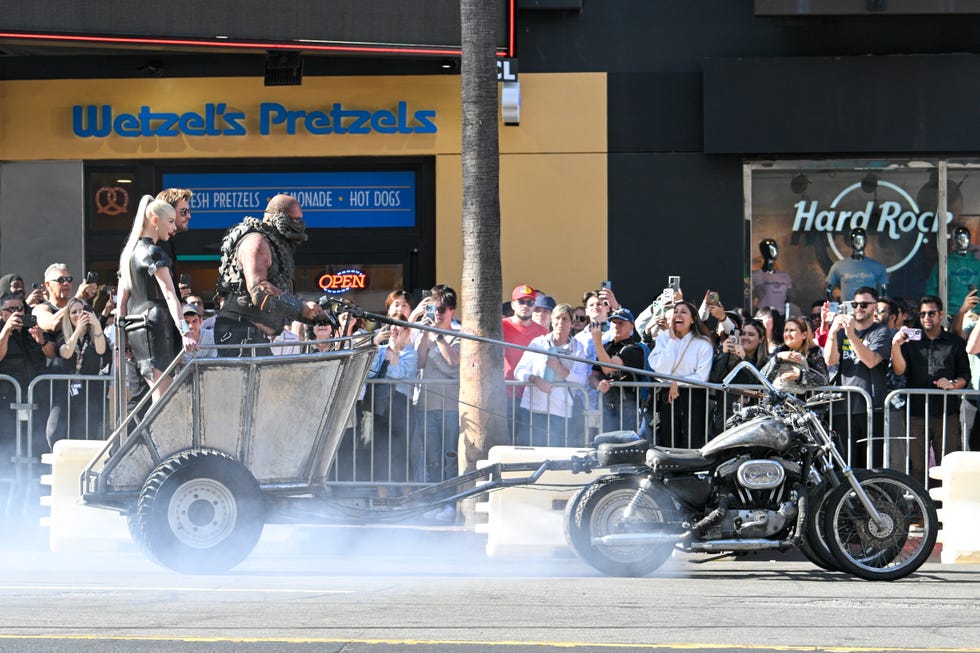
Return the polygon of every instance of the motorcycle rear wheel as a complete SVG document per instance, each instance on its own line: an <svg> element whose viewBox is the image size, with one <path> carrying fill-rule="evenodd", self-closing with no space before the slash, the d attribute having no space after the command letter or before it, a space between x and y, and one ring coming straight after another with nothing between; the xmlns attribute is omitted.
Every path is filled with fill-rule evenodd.
<svg viewBox="0 0 980 653"><path fill-rule="evenodd" d="M600 479L585 488L577 497L567 525L567 537L573 549L589 565L610 576L629 577L644 577L661 566L670 558L674 546L672 542L645 544L609 545L593 542L593 538L622 533L662 532L666 523L678 520L672 497L663 492L643 487L644 475L633 475L616 478L612 480Z"/></svg>
<svg viewBox="0 0 980 653"><path fill-rule="evenodd" d="M936 510L925 489L910 476L891 470L873 470L858 481L883 519L883 524L875 524L849 484L843 484L828 495L825 504L825 536L827 543L841 570L868 580L896 580L915 572L931 555L938 533L938 520Z"/></svg>

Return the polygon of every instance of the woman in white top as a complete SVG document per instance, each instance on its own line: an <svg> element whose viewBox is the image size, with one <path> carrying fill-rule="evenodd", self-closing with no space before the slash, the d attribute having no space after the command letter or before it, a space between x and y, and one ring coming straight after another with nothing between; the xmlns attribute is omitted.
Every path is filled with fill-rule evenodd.
<svg viewBox="0 0 980 653"><path fill-rule="evenodd" d="M540 352L525 351L515 369L515 379L529 383L529 388L522 394L521 407L530 411L530 444L537 446L567 446L566 425L573 414L574 401L568 387L554 385L558 383L575 383L584 385L591 370L587 364L559 358L548 354L559 353L582 358L586 357L585 349L581 342L571 337L571 327L574 308L567 304L558 304L553 311L551 319L552 331L545 335L536 337L529 343L529 347L544 351Z"/></svg>
<svg viewBox="0 0 980 653"><path fill-rule="evenodd" d="M653 371L678 377L706 382L710 373L713 359L713 349L710 331L702 321L695 306L689 301L680 301L675 307L668 330L658 335L648 361ZM705 389L699 388L680 388L677 381L673 381L666 394L661 390L658 405L660 416L657 439L659 444L691 448L698 448L704 444L708 415Z"/></svg>

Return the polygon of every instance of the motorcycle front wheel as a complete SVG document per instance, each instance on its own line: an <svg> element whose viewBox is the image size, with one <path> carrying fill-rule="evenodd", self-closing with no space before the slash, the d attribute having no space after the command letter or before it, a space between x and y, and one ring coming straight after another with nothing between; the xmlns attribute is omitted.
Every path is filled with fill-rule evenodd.
<svg viewBox="0 0 980 653"><path fill-rule="evenodd" d="M896 580L915 572L931 555L938 533L938 521L935 508L925 489L910 476L890 470L873 470L859 479L859 483L881 517L881 523L875 523L852 487L846 483L833 490L825 501L825 539L841 570L868 580Z"/></svg>
<svg viewBox="0 0 980 653"><path fill-rule="evenodd" d="M644 475L630 475L609 480L600 479L583 489L575 499L573 509L569 511L566 535L572 548L588 564L607 575L625 577L642 577L652 572L669 560L675 543L671 541L643 543L607 544L595 541L603 536L619 534L663 534L667 532L669 522L677 522L677 515L672 498L662 491L643 487Z"/></svg>
<svg viewBox="0 0 980 653"><path fill-rule="evenodd" d="M847 480L841 477L841 482L834 485L828 477L823 484L813 489L809 494L807 513L804 524L804 532L800 547L801 551L809 560L822 569L829 571L842 571L826 541L824 530L826 501L829 496L841 483L847 484ZM854 474L860 479L866 477L870 472L864 469L854 469Z"/></svg>

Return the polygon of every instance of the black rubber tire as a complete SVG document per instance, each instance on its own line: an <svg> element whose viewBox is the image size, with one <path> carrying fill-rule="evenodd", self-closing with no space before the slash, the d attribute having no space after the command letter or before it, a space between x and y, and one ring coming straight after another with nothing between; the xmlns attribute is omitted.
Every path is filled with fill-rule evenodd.
<svg viewBox="0 0 980 653"><path fill-rule="evenodd" d="M197 449L178 453L165 460L150 474L139 496L136 511L134 539L141 544L148 555L162 565L182 573L215 573L231 569L247 557L258 541L264 527L265 511L263 496L256 480L240 463L223 452L207 449Z"/></svg>
<svg viewBox="0 0 980 653"><path fill-rule="evenodd" d="M572 538L570 526L573 520L579 504L588 489L598 484L605 484L628 477L629 476L618 474L610 474L596 479L591 484L583 486L567 503L564 510L563 530L566 544L581 557L576 548L576 543Z"/></svg>
<svg viewBox="0 0 980 653"><path fill-rule="evenodd" d="M567 524L567 537L574 551L589 565L610 576L631 577L644 577L661 566L669 559L674 548L674 543L665 543L622 546L609 546L593 544L592 537L622 532L658 531L658 525L677 521L677 513L672 498L665 492L653 489L641 490L645 474L602 478L589 485L573 500L575 504ZM636 497L637 502L634 506L640 518L628 525L621 523L622 514Z"/></svg>
<svg viewBox="0 0 980 653"><path fill-rule="evenodd" d="M799 547L804 556L820 568L829 571L842 571L826 542L824 532L826 499L840 484L832 484L831 479L827 478L819 488L814 488L810 493L804 527L803 541ZM863 478L869 474L869 470L859 469L853 469L855 476L859 479ZM848 482L841 475L842 483Z"/></svg>
<svg viewBox="0 0 980 653"><path fill-rule="evenodd" d="M828 495L824 515L826 541L841 570L867 580L895 580L911 574L927 561L934 548L938 532L938 520L935 507L923 486L909 476L892 470L870 470L865 477L859 479L860 484L886 522L883 529L876 529L866 510L849 484L843 484ZM921 526L921 530L911 532L912 525Z"/></svg>

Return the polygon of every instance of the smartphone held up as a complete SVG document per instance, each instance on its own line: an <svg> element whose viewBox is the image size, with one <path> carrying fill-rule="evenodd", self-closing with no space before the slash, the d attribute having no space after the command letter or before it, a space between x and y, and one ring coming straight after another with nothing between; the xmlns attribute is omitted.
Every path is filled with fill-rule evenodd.
<svg viewBox="0 0 980 653"><path fill-rule="evenodd" d="M909 341L920 341L922 338L922 330L917 328L903 327L902 326L901 330L906 336Z"/></svg>

